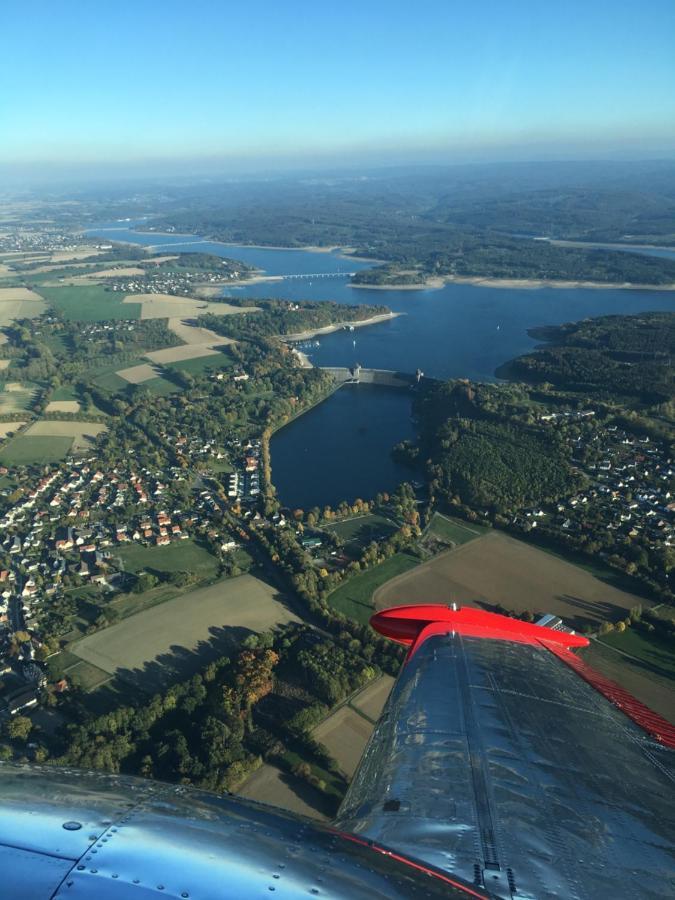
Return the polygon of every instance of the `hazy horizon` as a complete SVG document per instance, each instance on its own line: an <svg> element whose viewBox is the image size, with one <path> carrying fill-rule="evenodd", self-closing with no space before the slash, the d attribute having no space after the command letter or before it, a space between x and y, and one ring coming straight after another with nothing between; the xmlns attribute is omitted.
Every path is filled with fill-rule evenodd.
<svg viewBox="0 0 675 900"><path fill-rule="evenodd" d="M328 10L302 0L282 5L264 1L255 13L198 0L189 7L170 0L158 11L122 0L104 21L94 7L73 10L38 0L28 14L17 6L7 11L0 40L0 73L9 89L0 105L0 178L7 181L160 176L239 175L337 167L570 159L647 159L675 157L675 6L665 0L652 0L648 17L629 3L571 1L562 8L482 0L470 8L438 0L423 0L414 7L398 2L349 3Z"/></svg>

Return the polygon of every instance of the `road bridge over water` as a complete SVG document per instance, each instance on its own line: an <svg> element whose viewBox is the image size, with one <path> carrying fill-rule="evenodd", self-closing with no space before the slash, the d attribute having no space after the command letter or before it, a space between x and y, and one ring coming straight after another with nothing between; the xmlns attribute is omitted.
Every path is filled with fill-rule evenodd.
<svg viewBox="0 0 675 900"><path fill-rule="evenodd" d="M277 276L284 280L304 280L351 277L355 275L355 272L343 272L339 271L337 272L316 273L284 274Z"/></svg>

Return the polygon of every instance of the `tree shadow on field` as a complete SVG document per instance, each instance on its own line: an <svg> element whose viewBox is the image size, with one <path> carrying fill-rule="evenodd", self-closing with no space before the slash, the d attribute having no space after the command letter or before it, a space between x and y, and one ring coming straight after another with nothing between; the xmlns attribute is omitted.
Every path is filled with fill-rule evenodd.
<svg viewBox="0 0 675 900"><path fill-rule="evenodd" d="M602 621L609 621L613 623L625 618L628 614L628 610L614 604L602 601L590 601L568 594L557 595L547 604L547 608L542 608L540 600L528 606L523 606L523 610L513 610L519 612L528 609L534 614L535 620L544 614L549 613L560 616L566 625L579 632L590 629L595 631ZM499 613L499 605L480 598L474 598L471 604L487 611ZM509 609L508 605L504 604L503 608Z"/></svg>
<svg viewBox="0 0 675 900"><path fill-rule="evenodd" d="M628 615L629 610L612 603L599 600L591 601L569 594L564 594L555 597L555 601L580 612L571 615L563 610L559 613L554 610L549 611L559 615L569 625L577 630L585 628L597 629L598 625L604 621L615 623Z"/></svg>
<svg viewBox="0 0 675 900"><path fill-rule="evenodd" d="M281 771L280 781L305 804L330 819L336 815L339 806L339 802L336 797L327 795L310 784L305 782L301 779L289 773Z"/></svg>
<svg viewBox="0 0 675 900"><path fill-rule="evenodd" d="M101 714L121 705L139 702L177 682L185 680L206 667L208 663L224 656L233 656L247 637L277 628L277 624L261 622L261 627L256 629L237 625L211 625L208 630L209 638L201 640L195 647L186 647L178 643L171 646L168 651L160 654L138 667L117 669L109 681L85 695L83 699L86 706L96 713ZM287 613L300 620L308 621L309 618L298 602L280 591L267 574L256 567L250 574L272 589L271 600ZM227 583L236 585L237 578L228 579Z"/></svg>
<svg viewBox="0 0 675 900"><path fill-rule="evenodd" d="M209 630L210 638L199 642L195 647L189 648L179 645L172 645L169 651L161 654L139 667L118 669L109 682L83 696L83 702L93 713L102 714L121 705L129 705L143 701L154 694L167 689L170 685L187 679L207 666L211 661L235 654L244 640L255 632L248 628L233 626L226 627L212 626Z"/></svg>

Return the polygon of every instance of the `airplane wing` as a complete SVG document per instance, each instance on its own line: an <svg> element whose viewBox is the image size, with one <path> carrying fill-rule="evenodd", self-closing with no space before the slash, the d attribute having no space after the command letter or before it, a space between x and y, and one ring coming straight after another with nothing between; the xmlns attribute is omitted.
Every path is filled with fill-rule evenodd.
<svg viewBox="0 0 675 900"><path fill-rule="evenodd" d="M674 895L673 866L674 824L673 766L675 729L618 688L588 670L571 651L587 639L477 611L433 606L400 608L375 614L372 624L383 633L411 648L334 824L325 825L231 795L215 796L192 788L106 774L30 765L0 764L0 896L25 900L49 898L191 898L195 900L259 897L402 898L406 897L507 898L511 900L661 898Z"/></svg>
<svg viewBox="0 0 675 900"><path fill-rule="evenodd" d="M675 752L675 728L622 690L587 667L570 649L588 644L586 638L467 608L456 610L435 606L393 608L375 615L370 623L383 634L410 647L408 656L342 805L337 826L420 858L505 898L661 898L675 895Z"/></svg>

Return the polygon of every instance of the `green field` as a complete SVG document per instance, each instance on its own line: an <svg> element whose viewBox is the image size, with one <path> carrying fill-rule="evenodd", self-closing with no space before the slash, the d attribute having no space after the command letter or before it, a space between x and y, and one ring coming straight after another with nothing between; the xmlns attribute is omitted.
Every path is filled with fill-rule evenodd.
<svg viewBox="0 0 675 900"><path fill-rule="evenodd" d="M372 596L375 590L391 579L419 565L419 559L407 553L403 552L395 555L381 564L357 575L341 586L328 596L328 603L336 610L353 619L365 624L375 610L372 604Z"/></svg>
<svg viewBox="0 0 675 900"><path fill-rule="evenodd" d="M195 375L199 375L203 373L217 369L221 369L232 366L234 361L230 356L220 352L215 355L211 355L165 364L168 368L189 373Z"/></svg>
<svg viewBox="0 0 675 900"><path fill-rule="evenodd" d="M149 380L142 383L142 387L147 389L152 394L156 396L165 396L181 390L180 386L166 378L160 376Z"/></svg>
<svg viewBox="0 0 675 900"><path fill-rule="evenodd" d="M138 544L130 544L119 549L116 554L123 560L126 570L135 574L143 570L165 573L185 571L202 578L215 577L218 567L218 560L207 550L191 539L175 541L170 545L162 547L148 547Z"/></svg>
<svg viewBox="0 0 675 900"><path fill-rule="evenodd" d="M40 464L60 461L68 455L73 444L73 437L59 436L34 436L21 434L11 440L0 452L0 461L5 465L21 465Z"/></svg>
<svg viewBox="0 0 675 900"><path fill-rule="evenodd" d="M49 399L52 401L76 401L79 399L73 387L69 385L58 387L53 391Z"/></svg>
<svg viewBox="0 0 675 900"><path fill-rule="evenodd" d="M654 635L648 634L630 627L622 633L612 632L599 638L600 642L625 653L639 660L645 669L664 678L675 679L675 645Z"/></svg>
<svg viewBox="0 0 675 900"><path fill-rule="evenodd" d="M123 304L125 294L121 292L112 292L99 285L70 285L55 287L39 286L38 292L44 299L58 310L65 319L77 321L98 321L120 319L140 319L141 303Z"/></svg>
<svg viewBox="0 0 675 900"><path fill-rule="evenodd" d="M461 522L457 520L448 518L438 513L434 513L426 533L441 540L458 545L464 544L481 536L489 530L484 526Z"/></svg>
<svg viewBox="0 0 675 900"><path fill-rule="evenodd" d="M215 474L220 473L230 473L234 471L234 468L230 460L226 459L218 460L214 458L208 459L207 465L211 472Z"/></svg>
<svg viewBox="0 0 675 900"><path fill-rule="evenodd" d="M397 527L395 523L381 515L373 514L360 516L325 526L326 530L332 531L347 544L352 544L364 547L373 540L385 539L395 532Z"/></svg>
<svg viewBox="0 0 675 900"><path fill-rule="evenodd" d="M111 393L117 393L125 390L129 387L129 383L117 375L115 371L111 370L98 375L91 380L92 385Z"/></svg>
<svg viewBox="0 0 675 900"><path fill-rule="evenodd" d="M86 661L80 660L64 673L66 678L86 692L90 691L111 679L111 675L107 672L92 664Z"/></svg>

